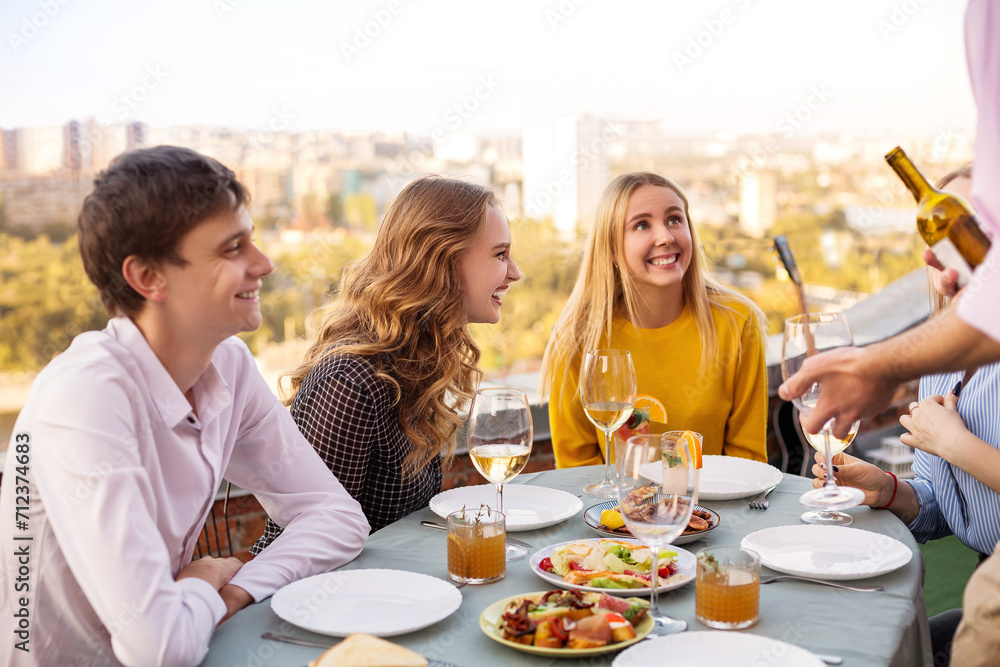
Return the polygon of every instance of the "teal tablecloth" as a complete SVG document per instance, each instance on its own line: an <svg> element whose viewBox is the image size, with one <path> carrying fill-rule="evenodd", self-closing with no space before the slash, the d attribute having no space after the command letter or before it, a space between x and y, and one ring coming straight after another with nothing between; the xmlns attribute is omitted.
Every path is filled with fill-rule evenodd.
<svg viewBox="0 0 1000 667"><path fill-rule="evenodd" d="M884 586L882 593L859 593L806 583L780 582L762 587L760 622L745 632L776 638L819 653L842 655L844 667L930 665L930 644L922 589L923 563L918 547L905 525L888 512L857 508L847 511L855 517L854 527L891 536L912 549L915 557L903 568L863 583ZM493 602L512 595L550 588L530 570L528 558L509 564L506 578L494 584L462 587L463 600L458 612L431 627L391 639L428 657L464 667L486 667L494 665L609 665L615 653L585 660L547 659L516 652L489 639L478 628L479 614ZM259 636L267 630L335 644L339 640L308 632L284 622L271 611L269 599L244 609L217 629L203 666L216 667L279 665L302 667L323 651L264 640ZM387 568L419 572L446 579L446 532L419 526L422 519L440 520L427 507L373 534L361 555L344 569ZM769 497L770 507L766 512L748 510L746 500L701 502L721 513L721 525L701 540L682 547L693 551L709 545L737 545L746 534L767 527L800 523L798 497L811 486L808 480L787 474ZM581 495L584 484L596 480L604 473L601 466L525 474L512 482L542 485ZM552 527L535 531L511 533L538 548L574 539L598 536L583 523L582 513ZM694 618L694 583L660 597L664 612L688 620L690 630L706 630ZM583 495L584 509L600 501ZM369 608L358 613L374 613Z"/></svg>

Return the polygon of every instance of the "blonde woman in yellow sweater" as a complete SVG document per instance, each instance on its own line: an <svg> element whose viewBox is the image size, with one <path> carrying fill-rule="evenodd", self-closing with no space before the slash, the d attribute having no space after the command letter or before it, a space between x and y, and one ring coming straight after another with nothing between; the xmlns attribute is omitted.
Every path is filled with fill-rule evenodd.
<svg viewBox="0 0 1000 667"><path fill-rule="evenodd" d="M717 283L708 275L703 252L688 214L688 200L675 182L653 173L631 173L620 176L610 184L602 196L575 287L554 329L544 356L541 381L543 393L549 394L549 416L557 467L569 467L604 463L603 436L586 418L578 393L580 362L586 349L618 348L632 351L640 393L655 396L667 408L669 427L702 433L704 454L722 454L765 461L767 393L762 311L747 298Z"/></svg>

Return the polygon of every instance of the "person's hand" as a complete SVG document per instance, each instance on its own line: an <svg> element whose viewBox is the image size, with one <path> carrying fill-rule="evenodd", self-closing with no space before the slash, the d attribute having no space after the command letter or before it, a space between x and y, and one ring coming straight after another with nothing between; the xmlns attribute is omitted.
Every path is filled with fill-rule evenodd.
<svg viewBox="0 0 1000 667"><path fill-rule="evenodd" d="M226 584L219 591L221 596L227 607L227 612L223 618L219 621L220 624L224 622L238 611L250 604L253 600L249 593L242 588L232 584Z"/></svg>
<svg viewBox="0 0 1000 667"><path fill-rule="evenodd" d="M178 581L185 578L199 578L211 584L217 591L223 588L242 566L243 562L236 558L223 558L205 557L194 561L182 568L174 579Z"/></svg>
<svg viewBox="0 0 1000 667"><path fill-rule="evenodd" d="M779 396L788 401L805 393L814 382L821 382L821 390L818 404L806 415L802 417L802 427L810 433L818 433L826 422L836 417L832 430L836 437L843 438L847 436L854 421L873 415L888 407L893 397L897 384L886 371L878 367L879 355L870 348L845 347L831 350L808 358L797 373L784 382L779 388Z"/></svg>
<svg viewBox="0 0 1000 667"><path fill-rule="evenodd" d="M922 401L910 403L910 413L900 417L900 424L910 432L900 435L900 440L905 444L922 450L930 454L938 456L950 462L952 458L952 447L967 429L957 410L958 398L950 391L947 397L933 396L926 398Z"/></svg>
<svg viewBox="0 0 1000 667"><path fill-rule="evenodd" d="M956 296L959 290L958 285L959 274L953 269L946 269L938 260L931 249L924 249L923 258L928 267L928 272L935 291L944 296L950 298Z"/></svg>
<svg viewBox="0 0 1000 667"><path fill-rule="evenodd" d="M832 462L838 469L833 474L838 485L856 487L864 492L864 504L873 507L884 507L891 499L894 483L893 479L882 470L876 466L863 460L840 452L833 457ZM817 463L813 465L812 471L816 478L812 482L815 488L822 487L826 479L825 458L821 452L815 452L815 459Z"/></svg>

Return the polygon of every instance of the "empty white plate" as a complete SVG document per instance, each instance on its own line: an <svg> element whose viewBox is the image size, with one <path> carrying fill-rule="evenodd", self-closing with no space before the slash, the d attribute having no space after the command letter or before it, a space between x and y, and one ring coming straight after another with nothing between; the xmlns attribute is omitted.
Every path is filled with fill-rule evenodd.
<svg viewBox="0 0 1000 667"><path fill-rule="evenodd" d="M506 519L506 528L508 532L533 530L553 525L574 516L583 508L582 499L560 490L526 484L504 485L503 498L503 509ZM438 494L430 500L429 508L444 519L452 512L466 508L478 508L481 504L496 508L496 487L490 484L455 488Z"/></svg>
<svg viewBox="0 0 1000 667"><path fill-rule="evenodd" d="M703 466L700 472L698 496L700 500L725 500L749 497L756 495L779 484L782 479L781 471L770 465L761 462L736 457L715 455L705 455L703 459ZM657 462L640 466L640 473L646 478L658 483L662 480L662 468Z"/></svg>
<svg viewBox="0 0 1000 667"><path fill-rule="evenodd" d="M273 612L285 621L312 632L338 637L360 632L385 637L399 635L427 627L445 618L457 610L462 601L461 592L450 582L424 574L388 569L357 569L320 574L297 581L282 588L272 597L271 604Z"/></svg>
<svg viewBox="0 0 1000 667"><path fill-rule="evenodd" d="M908 563L912 557L912 552L906 545L888 536L855 528L811 525L789 525L769 528L749 534L742 541L742 546L759 552L763 565L783 573L829 580L844 580L863 579L881 575L897 569Z"/></svg>
<svg viewBox="0 0 1000 667"><path fill-rule="evenodd" d="M806 650L781 641L754 634L719 631L691 631L678 634L667 635L640 642L619 654L612 663L612 667L647 667L667 664L688 667L755 667L763 665L770 667L822 667L822 661Z"/></svg>

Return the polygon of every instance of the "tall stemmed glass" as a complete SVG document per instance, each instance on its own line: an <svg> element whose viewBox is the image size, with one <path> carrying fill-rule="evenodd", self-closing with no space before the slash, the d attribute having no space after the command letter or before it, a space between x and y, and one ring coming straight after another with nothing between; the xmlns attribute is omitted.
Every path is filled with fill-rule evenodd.
<svg viewBox="0 0 1000 667"><path fill-rule="evenodd" d="M531 452L533 431L530 407L524 391L507 387L480 389L476 392L470 410L467 432L467 441L471 459L477 470L488 480L497 486L497 509L503 513L503 485L518 475L525 466ZM516 560L527 555L526 548L507 543L507 560Z"/></svg>
<svg viewBox="0 0 1000 667"><path fill-rule="evenodd" d="M658 600L658 552L666 548L681 534L688 524L697 501L698 485L694 455L682 434L676 432L659 435L637 435L628 439L618 475L618 495L622 517L632 535L652 550L651 604L650 615L655 623L654 634L669 634L683 631L688 627L685 621L663 614L660 610Z"/></svg>
<svg viewBox="0 0 1000 667"><path fill-rule="evenodd" d="M786 318L782 350L782 375L785 380L796 373L808 357L816 353L834 348L853 345L853 338L846 318L840 313L812 313ZM857 423L853 424L849 437L841 441L832 435L832 418L823 427L820 433L826 468L826 481L822 488L812 490L800 496L800 504L815 511L807 512L801 516L802 521L812 524L847 526L854 521L850 515L836 511L857 506L864 500L863 491L853 487L841 487L836 484L832 468L832 456L844 449L850 442L857 430ZM820 383L814 383L803 395L792 400L802 415L808 415L818 401L820 393ZM815 447L815 437L806 436Z"/></svg>
<svg viewBox="0 0 1000 667"><path fill-rule="evenodd" d="M597 349L586 352L581 366L580 383L581 400L587 417L605 436L605 474L603 482L585 487L584 491L590 495L603 498L613 498L617 496L617 489L611 472L615 448L612 435L631 416L637 395L637 381L631 355L627 350L611 349Z"/></svg>

